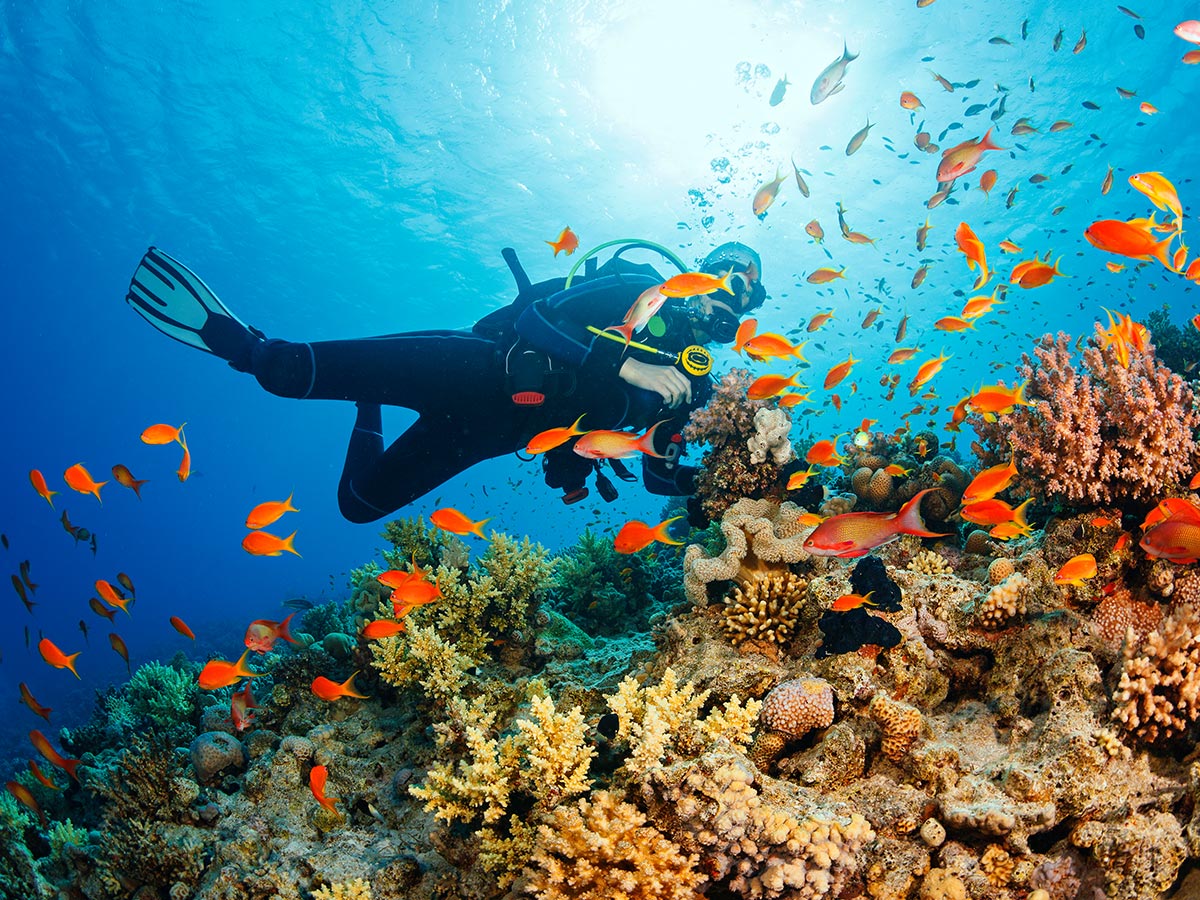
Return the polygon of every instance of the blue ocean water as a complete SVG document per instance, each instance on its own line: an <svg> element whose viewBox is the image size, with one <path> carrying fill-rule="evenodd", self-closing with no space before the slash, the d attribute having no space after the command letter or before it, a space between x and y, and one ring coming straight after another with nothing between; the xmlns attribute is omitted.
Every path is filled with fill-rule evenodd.
<svg viewBox="0 0 1200 900"><path fill-rule="evenodd" d="M1148 215L1152 206L1125 182L1132 172L1160 170L1177 184L1186 210L1197 202L1192 120L1200 70L1179 60L1189 48L1170 29L1196 12L1188 3L1139 3L1137 21L1112 4L964 2L718 3L245 4L229 2L8 3L0 4L0 161L6 301L0 305L7 429L0 451L0 517L5 575L27 558L39 587L32 616L10 595L0 631L0 692L14 703L23 680L63 725L83 720L97 690L126 676L106 634L121 633L134 665L176 653L237 655L248 619L281 617L286 597L338 598L350 568L377 556L379 525L349 525L339 515L334 494L354 411L347 403L280 400L216 360L164 338L131 313L122 298L141 253L155 243L196 269L237 313L270 335L311 341L428 328L464 328L514 295L499 249L516 247L534 280L565 274L573 260L553 257L544 242L570 224L585 248L622 236L660 240L692 262L721 240L743 240L761 251L769 300L759 314L760 330L794 330L819 310L836 316L809 344L811 384L849 353L861 360L839 415L819 388L801 420L811 435L832 436L868 416L893 429L914 403L903 390L890 405L878 383L901 315L923 350L953 355L934 385L945 405L976 384L1007 376L1034 336L1055 329L1085 335L1105 306L1140 317L1167 302L1181 324L1197 312L1189 284L1155 264L1112 273L1081 234L1093 219ZM563 507L534 464L505 458L474 468L399 514L419 515L448 504L558 550L588 526L613 529L631 517L653 520L662 504L629 486L616 503ZM974 280L952 240L958 222L969 222L996 263L1001 239L1058 259L1067 277L1033 291L1016 291L972 333L941 334L932 322L958 311ZM941 207L927 209L939 157L913 146L922 125L943 148L984 133L1002 96L993 152ZM251 506L292 493L300 512L291 516L301 557L249 557L239 545ZM78 461L102 479L117 462L149 481L141 499L112 483L102 505L63 486L60 473ZM95 579L129 573L139 601L111 627L86 607ZM177 481L178 447L146 447L137 438L147 424L187 422L194 476ZM841 92L814 107L808 88L844 45L855 54ZM17 707L0 724L2 757L20 763L27 731L41 722ZM80 679L46 666L35 651L39 633L79 656ZM789 176L762 221L753 216L750 198L777 170ZM52 512L29 486L28 470L40 468L59 492ZM65 533L59 515L97 533L97 554ZM839 200L850 225L877 243L852 246L836 230ZM822 266L846 267L845 279L817 288L805 276ZM202 638L193 646L166 623L179 614ZM413 419L407 410L386 412L389 439ZM913 234L927 218L934 227L924 254L916 251ZM869 119L874 129L852 157L844 147ZM913 90L925 105L911 114L898 104L900 90ZM1000 176L989 198L975 187L986 167ZM789 174L794 158L812 191L805 199ZM858 327L874 306L883 306L877 330ZM827 237L818 245L803 230L816 217ZM1017 118L1028 116L1037 133L1012 136ZM925 259L931 274L918 290L908 285ZM777 107L768 98L784 75L791 82ZM728 350L717 353L718 373L739 362ZM1099 192L1108 165L1117 171L1112 192Z"/></svg>

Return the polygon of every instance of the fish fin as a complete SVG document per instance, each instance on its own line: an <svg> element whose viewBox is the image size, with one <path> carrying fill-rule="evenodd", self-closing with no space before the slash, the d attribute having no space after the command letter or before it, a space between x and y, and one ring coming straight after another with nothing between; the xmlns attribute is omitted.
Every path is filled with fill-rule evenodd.
<svg viewBox="0 0 1200 900"><path fill-rule="evenodd" d="M934 488L926 488L915 495L895 514L895 521L898 532L923 537L936 537L947 536L946 533L934 533L927 529L920 513L920 502L924 495L931 492Z"/></svg>

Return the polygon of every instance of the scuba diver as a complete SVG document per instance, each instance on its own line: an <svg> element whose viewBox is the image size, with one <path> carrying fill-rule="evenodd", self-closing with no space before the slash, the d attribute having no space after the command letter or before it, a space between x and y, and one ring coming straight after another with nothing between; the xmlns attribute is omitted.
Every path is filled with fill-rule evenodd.
<svg viewBox="0 0 1200 900"><path fill-rule="evenodd" d="M684 446L680 433L691 411L706 404L711 392L711 358L700 344L733 342L741 317L765 300L759 254L741 243L723 243L701 261L699 271L729 276L732 295L723 292L666 301L630 344L612 331L644 291L666 280L651 266L622 259L624 251L640 248L658 252L683 273L689 270L671 250L646 241L610 241L585 254L566 277L531 284L511 247L501 251L518 285L517 299L477 321L470 331L428 330L345 340L300 343L270 338L239 320L194 272L161 250L151 246L134 273L126 299L132 308L163 334L226 360L233 369L252 374L264 389L281 397L354 401L358 410L338 488L339 511L352 523L369 523L402 508L478 462L521 450L535 434L582 419L581 429L644 429L660 422L650 439L658 456L642 454L644 486L654 495L691 496L696 468L679 465ZM607 462L622 481L637 480L619 459L590 459L573 452L574 439L542 455L544 479L569 504L587 497L586 479L594 474L600 496L611 502L617 492L601 468ZM381 405L404 407L418 412L418 419L385 449ZM598 267L595 253L617 244L622 245L604 265Z"/></svg>

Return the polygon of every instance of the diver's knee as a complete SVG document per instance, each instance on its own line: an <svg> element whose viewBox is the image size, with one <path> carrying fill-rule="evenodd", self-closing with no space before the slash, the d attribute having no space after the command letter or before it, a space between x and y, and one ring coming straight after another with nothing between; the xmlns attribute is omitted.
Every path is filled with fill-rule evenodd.
<svg viewBox="0 0 1200 900"><path fill-rule="evenodd" d="M353 491L349 484L344 483L339 486L338 497L339 511L346 520L354 524L367 524L378 520L387 515L387 511L382 511L362 501Z"/></svg>
<svg viewBox="0 0 1200 900"><path fill-rule="evenodd" d="M275 395L290 398L304 398L310 394L314 383L315 367L311 348L308 344L272 339L260 343L254 347L251 370L262 387Z"/></svg>

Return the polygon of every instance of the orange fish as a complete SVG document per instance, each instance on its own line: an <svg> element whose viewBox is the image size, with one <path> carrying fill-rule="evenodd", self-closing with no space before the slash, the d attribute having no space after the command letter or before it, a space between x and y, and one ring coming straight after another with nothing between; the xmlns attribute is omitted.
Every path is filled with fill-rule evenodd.
<svg viewBox="0 0 1200 900"><path fill-rule="evenodd" d="M1158 242L1150 230L1119 220L1099 220L1094 222L1085 229L1084 236L1092 245L1103 251L1142 260L1155 259L1169 269L1173 268L1173 261L1170 256L1170 246L1174 239L1174 234Z"/></svg>
<svg viewBox="0 0 1200 900"><path fill-rule="evenodd" d="M998 539L1007 541L1017 537L1027 536L1032 533L1032 528L1028 525L1023 525L1015 521L1002 523L995 526L988 532L989 535Z"/></svg>
<svg viewBox="0 0 1200 900"><path fill-rule="evenodd" d="M666 297L683 298L712 293L718 290L723 290L732 295L734 292L730 283L730 279L734 273L732 268L722 276L701 272L682 273L674 276L668 280L657 289Z"/></svg>
<svg viewBox="0 0 1200 900"><path fill-rule="evenodd" d="M196 640L193 632L183 620L177 616L170 616L169 621L173 628L182 635L192 640Z"/></svg>
<svg viewBox="0 0 1200 900"><path fill-rule="evenodd" d="M68 655L61 650L49 638L42 638L38 644L39 651L45 661L52 667L69 669L79 679L80 677L75 667L75 661L80 652Z"/></svg>
<svg viewBox="0 0 1200 900"><path fill-rule="evenodd" d="M993 168L984 172L980 178L979 187L990 199L990 190L994 188L997 180L998 174Z"/></svg>
<svg viewBox="0 0 1200 900"><path fill-rule="evenodd" d="M51 790L58 791L63 789L55 784L42 770L34 760L28 760L28 767L30 772L42 785Z"/></svg>
<svg viewBox="0 0 1200 900"><path fill-rule="evenodd" d="M50 490L43 474L39 469L32 469L29 473L29 479L37 494L47 501L53 510L53 503L51 498L60 492Z"/></svg>
<svg viewBox="0 0 1200 900"><path fill-rule="evenodd" d="M1127 532L1123 532L1114 544L1113 553L1119 553L1127 547L1130 541L1130 534Z"/></svg>
<svg viewBox="0 0 1200 900"><path fill-rule="evenodd" d="M805 232L811 236L818 243L822 243L824 238L824 232L817 219L812 219L805 227Z"/></svg>
<svg viewBox="0 0 1200 900"><path fill-rule="evenodd" d="M668 531L670 524L683 516L676 516L663 521L652 527L643 521L633 520L625 523L614 538L614 548L617 553L624 554L631 554L639 551L656 541L666 544L679 546L684 542L671 538Z"/></svg>
<svg viewBox="0 0 1200 900"><path fill-rule="evenodd" d="M579 427L586 413L580 415L571 426L551 428L540 432L530 439L525 448L525 452L532 455L543 453L562 445L572 438L587 434L586 430Z"/></svg>
<svg viewBox="0 0 1200 900"><path fill-rule="evenodd" d="M312 794L319 804L331 813L338 813L334 805L340 798L326 796L324 792L328 776L327 767L323 765L315 765L310 772L309 781Z"/></svg>
<svg viewBox="0 0 1200 900"><path fill-rule="evenodd" d="M1013 270L1010 276L1010 283L1016 284L1025 289L1030 289L1046 285L1056 276L1064 275L1058 268L1061 257L1052 266L1035 258L1018 264Z"/></svg>
<svg viewBox="0 0 1200 900"><path fill-rule="evenodd" d="M975 327L972 322L957 316L947 316L937 320L934 324L935 329L950 332L958 332L969 329L973 331Z"/></svg>
<svg viewBox="0 0 1200 900"><path fill-rule="evenodd" d="M1192 50L1185 53L1181 59L1183 63L1192 65L1200 63L1200 50Z"/></svg>
<svg viewBox="0 0 1200 900"><path fill-rule="evenodd" d="M180 464L176 474L180 482L186 482L190 476L191 470L191 461L190 450L186 441L182 439L180 442L183 449L183 453Z"/></svg>
<svg viewBox="0 0 1200 900"><path fill-rule="evenodd" d="M1014 455L1009 463L993 466L980 472L970 483L963 493L961 501L965 504L970 504L985 500L990 499L1007 488L1017 473Z"/></svg>
<svg viewBox="0 0 1200 900"><path fill-rule="evenodd" d="M811 465L805 470L797 470L790 475L785 487L789 491L796 490L803 486L817 471Z"/></svg>
<svg viewBox="0 0 1200 900"><path fill-rule="evenodd" d="M492 519L489 518L473 522L457 509L447 507L436 510L430 514L430 520L432 524L441 529L459 535L474 534L481 538L485 537L481 528Z"/></svg>
<svg viewBox="0 0 1200 900"><path fill-rule="evenodd" d="M44 734L36 729L29 733L29 737L32 744L45 759L53 765L66 771L68 775L78 782L79 778L76 771L82 760L65 758L54 749Z"/></svg>
<svg viewBox="0 0 1200 900"><path fill-rule="evenodd" d="M956 247L965 255L968 264L968 268L972 270L978 267L979 274L972 289L979 290L990 278L984 245L966 222L960 222L955 232Z"/></svg>
<svg viewBox="0 0 1200 900"><path fill-rule="evenodd" d="M1110 526L1119 522L1119 518L1115 516L1096 516L1090 520L1090 524L1095 527L1102 528Z"/></svg>
<svg viewBox="0 0 1200 900"><path fill-rule="evenodd" d="M834 317L833 311L829 311L816 314L809 321L806 327L807 332L811 333L816 331Z"/></svg>
<svg viewBox="0 0 1200 900"><path fill-rule="evenodd" d="M1166 498L1148 513L1141 526L1142 530L1147 530L1168 519L1176 517L1200 522L1200 509L1185 498Z"/></svg>
<svg viewBox="0 0 1200 900"><path fill-rule="evenodd" d="M944 151L937 172L937 182L948 183L973 171L986 151L1004 149L991 142L991 129L989 129L981 139L970 139Z"/></svg>
<svg viewBox="0 0 1200 900"><path fill-rule="evenodd" d="M269 501L261 503L254 507L247 517L245 524L248 529L260 529L272 524L288 512L295 512L299 510L292 505L293 491L285 501Z"/></svg>
<svg viewBox="0 0 1200 900"><path fill-rule="evenodd" d="M861 360L856 359L850 354L847 360L832 367L825 379L823 385L825 390L829 390L838 384L847 377L854 365Z"/></svg>
<svg viewBox="0 0 1200 900"><path fill-rule="evenodd" d="M947 431L960 432L959 426L965 419L968 413L967 407L971 397L967 396L962 398L952 409L950 422L945 426Z"/></svg>
<svg viewBox="0 0 1200 900"><path fill-rule="evenodd" d="M747 356L756 361L761 362L775 358L786 358L793 357L806 362L803 351L807 341L795 344L782 335L774 333L764 333L752 337L745 342L743 348Z"/></svg>
<svg viewBox="0 0 1200 900"><path fill-rule="evenodd" d="M174 442L183 442L182 430L186 422L177 427L164 424L158 424L147 427L141 434L142 442L152 445L162 445Z"/></svg>
<svg viewBox="0 0 1200 900"><path fill-rule="evenodd" d="M1024 381L1012 388L1006 387L1003 383L985 386L969 397L969 404L973 410L980 413L1007 414L1012 412L1016 406L1033 406L1025 397L1024 392L1027 381Z"/></svg>
<svg viewBox="0 0 1200 900"><path fill-rule="evenodd" d="M756 192L752 201L753 214L760 219L764 217L770 206L774 203L784 179L778 167L775 179L761 186Z"/></svg>
<svg viewBox="0 0 1200 900"><path fill-rule="evenodd" d="M1002 240L998 245L1003 252L1010 254L1022 253L1022 248L1011 241L1007 240Z"/></svg>
<svg viewBox="0 0 1200 900"><path fill-rule="evenodd" d="M807 276L808 283L815 284L826 284L838 278L844 278L845 267L839 270L827 267L823 267L815 270Z"/></svg>
<svg viewBox="0 0 1200 900"><path fill-rule="evenodd" d="M961 315L963 319L976 319L990 311L992 307L999 302L998 289L990 295L980 295L969 299L964 305Z"/></svg>
<svg viewBox="0 0 1200 900"><path fill-rule="evenodd" d="M1128 178L1129 184L1149 199L1160 209L1170 212L1179 224L1183 216L1181 203L1177 190L1171 181L1159 171L1136 173Z"/></svg>
<svg viewBox="0 0 1200 900"><path fill-rule="evenodd" d="M13 797L32 811L38 815L41 824L43 828L48 828L48 821L45 815L29 790L23 785L15 781L10 780L6 782L6 788Z"/></svg>
<svg viewBox="0 0 1200 900"><path fill-rule="evenodd" d="M913 469L909 468L905 468L897 464L893 463L888 465L884 468L885 473L894 477L900 477L909 475Z"/></svg>
<svg viewBox="0 0 1200 900"><path fill-rule="evenodd" d="M148 479L135 479L128 467L122 464L117 464L112 467L112 473L115 480L123 486L132 489L140 500L140 488L143 484L147 483Z"/></svg>
<svg viewBox="0 0 1200 900"><path fill-rule="evenodd" d="M1125 264L1109 261L1105 263L1105 265L1109 272L1118 273L1122 271L1126 268Z"/></svg>
<svg viewBox="0 0 1200 900"><path fill-rule="evenodd" d="M560 233L557 239L553 241L546 241L554 250L554 258L561 251L565 252L568 256L573 254L579 245L579 240L576 234L567 226Z"/></svg>
<svg viewBox="0 0 1200 900"><path fill-rule="evenodd" d="M964 520L980 525L991 526L1012 522L1022 526L1029 526L1026 517L1026 507L1032 502L1033 498L1029 498L1016 508L1012 507L1004 501L993 498L964 505L960 514Z"/></svg>
<svg viewBox="0 0 1200 900"><path fill-rule="evenodd" d="M1095 557L1089 553L1085 553L1073 557L1056 572L1053 579L1056 584L1065 585L1084 586L1084 581L1093 577L1097 574L1097 565Z"/></svg>
<svg viewBox="0 0 1200 900"><path fill-rule="evenodd" d="M605 430L591 431L578 439L573 448L575 453L588 459L625 458L635 455L639 452L662 459L664 455L654 450L654 441L656 430L664 423L659 421L640 436L632 432ZM455 533L463 534L472 530L470 521L458 513L457 527L464 529ZM454 527L445 529L455 531ZM483 520L480 525L489 520Z"/></svg>
<svg viewBox="0 0 1200 900"><path fill-rule="evenodd" d="M748 388L747 393L748 399L756 401L771 398L785 391L790 387L802 388L803 386L796 380L800 373L795 373L790 376L768 374L758 377Z"/></svg>
<svg viewBox="0 0 1200 900"><path fill-rule="evenodd" d="M48 722L52 708L43 706L36 701L26 683L20 681L19 689L21 700L33 713L43 718Z"/></svg>
<svg viewBox="0 0 1200 900"><path fill-rule="evenodd" d="M1139 108L1142 113L1149 115L1157 114L1160 110L1148 101L1144 101L1139 104Z"/></svg>
<svg viewBox="0 0 1200 900"><path fill-rule="evenodd" d="M328 702L333 702L343 697L358 699L368 699L368 697L355 691L353 687L353 681L358 672L354 672L345 682L339 684L323 676L316 677L311 685L312 693L319 698Z"/></svg>
<svg viewBox="0 0 1200 900"><path fill-rule="evenodd" d="M922 363L913 379L909 383L908 387L910 394L915 394L939 372L946 361L950 359L949 355L942 354L937 357Z"/></svg>
<svg viewBox="0 0 1200 900"><path fill-rule="evenodd" d="M866 555L871 550L907 534L923 537L940 537L946 535L928 531L920 514L920 502L924 495L936 488L928 488L917 493L895 513L854 512L832 516L820 524L804 542L804 549L814 556L830 556L842 558L854 558Z"/></svg>
<svg viewBox="0 0 1200 900"><path fill-rule="evenodd" d="M234 692L231 696L231 719L236 731L240 733L253 722L255 716L252 710L259 707L252 695L250 683L248 681L241 691Z"/></svg>
<svg viewBox="0 0 1200 900"><path fill-rule="evenodd" d="M124 597L106 580L98 579L94 585L97 592L103 600L113 607L118 608L130 615L128 608L129 599Z"/></svg>
<svg viewBox="0 0 1200 900"><path fill-rule="evenodd" d="M235 663L220 659L209 660L198 675L198 685L205 690L213 690L222 688L233 684L243 677L247 678L258 677L263 673L256 673L247 668L246 660L251 650L247 649Z"/></svg>
<svg viewBox="0 0 1200 900"><path fill-rule="evenodd" d="M67 469L64 473L64 479L69 487L80 493L89 493L102 503L99 493L100 489L108 481L96 483L82 464L77 463Z"/></svg>
<svg viewBox="0 0 1200 900"><path fill-rule="evenodd" d="M900 348L894 351L887 360L888 364L901 364L906 362L922 349L916 346L911 348Z"/></svg>
<svg viewBox="0 0 1200 900"><path fill-rule="evenodd" d="M836 444L841 435L832 439L821 440L812 445L806 454L805 459L807 463L828 467L844 464L845 460L838 452Z"/></svg>
<svg viewBox="0 0 1200 900"><path fill-rule="evenodd" d="M377 575L376 579L380 584L393 589L397 588L414 580L418 580L420 576L418 576L411 572L406 572L402 570L388 570Z"/></svg>
<svg viewBox="0 0 1200 900"><path fill-rule="evenodd" d="M122 638L117 633L109 633L109 639L110 645L117 654L122 657L126 663L128 673L131 675L130 661L127 647Z"/></svg>
<svg viewBox="0 0 1200 900"><path fill-rule="evenodd" d="M779 396L778 401L779 406L786 408L791 408L801 403L809 400L811 392L802 394L784 394Z"/></svg>
<svg viewBox="0 0 1200 900"><path fill-rule="evenodd" d="M295 645L300 645L290 632L289 623L296 613L292 613L280 622L269 620L256 620L249 625L244 636L244 642L246 647L258 653L266 653L272 649L277 639L282 639Z"/></svg>
<svg viewBox="0 0 1200 900"><path fill-rule="evenodd" d="M757 326L757 319L753 318L747 318L740 323L737 329L733 346L733 350L740 355L747 342L753 338L756 332Z"/></svg>
<svg viewBox="0 0 1200 900"><path fill-rule="evenodd" d="M361 631L361 635L368 640L372 640L395 636L405 631L407 626L402 622L383 620L375 620L365 624Z"/></svg>
<svg viewBox="0 0 1200 900"><path fill-rule="evenodd" d="M246 535L242 542L242 548L252 555L261 556L280 556L284 551L300 556L293 546L296 530L284 538L259 530L255 530Z"/></svg>
<svg viewBox="0 0 1200 900"><path fill-rule="evenodd" d="M859 608L864 605L876 606L875 602L870 599L874 592L872 591L864 595L856 593L851 593L843 595L837 598L830 607L833 612L844 612Z"/></svg>
<svg viewBox="0 0 1200 900"><path fill-rule="evenodd" d="M439 580L431 583L423 579L413 579L395 588L390 596L393 606L394 616L401 619L411 608L432 602L442 597Z"/></svg>
<svg viewBox="0 0 1200 900"><path fill-rule="evenodd" d="M807 512L800 515L796 521L803 527L814 527L825 521L825 517L815 513Z"/></svg>
<svg viewBox="0 0 1200 900"><path fill-rule="evenodd" d="M913 93L909 91L903 91L900 96L900 103L901 107L907 110L915 110L923 105L917 96Z"/></svg>

